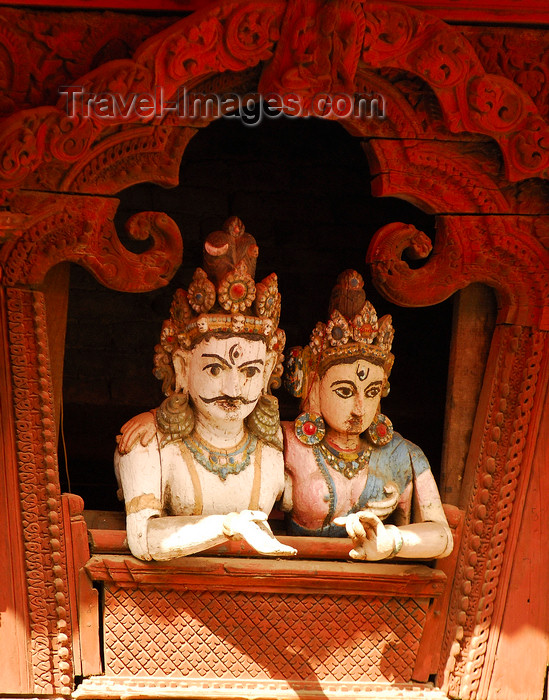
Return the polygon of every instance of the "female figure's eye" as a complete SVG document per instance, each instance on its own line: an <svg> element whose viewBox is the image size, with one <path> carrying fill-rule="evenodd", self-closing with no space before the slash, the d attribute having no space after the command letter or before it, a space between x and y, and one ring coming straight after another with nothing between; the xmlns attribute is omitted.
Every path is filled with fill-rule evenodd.
<svg viewBox="0 0 549 700"><path fill-rule="evenodd" d="M365 397L368 398L374 398L379 394L381 390L381 386L375 386L368 389L365 392Z"/></svg>
<svg viewBox="0 0 549 700"><path fill-rule="evenodd" d="M350 387L342 386L335 389L334 388L334 393L341 398L347 399L352 397L353 395L353 391Z"/></svg>
<svg viewBox="0 0 549 700"><path fill-rule="evenodd" d="M250 379L257 375L259 371L259 368L254 366L248 366L242 369L242 371L247 379Z"/></svg>
<svg viewBox="0 0 549 700"><path fill-rule="evenodd" d="M204 371L208 371L210 375L215 377L219 376L222 370L222 366L220 364L216 363L212 363L204 367Z"/></svg>

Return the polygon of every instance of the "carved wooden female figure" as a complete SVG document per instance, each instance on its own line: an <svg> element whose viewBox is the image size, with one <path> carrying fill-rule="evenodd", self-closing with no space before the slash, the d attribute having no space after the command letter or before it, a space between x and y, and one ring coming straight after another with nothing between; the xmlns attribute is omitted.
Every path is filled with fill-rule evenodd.
<svg viewBox="0 0 549 700"><path fill-rule="evenodd" d="M356 271L348 270L340 275L332 294L328 324L318 323L313 331L309 346L291 349L285 384L291 393L301 398L302 413L294 423L284 424L286 483L284 506L289 512L289 527L292 534L335 536L348 534L355 545L349 556L356 559L380 560L393 556L412 558L444 557L452 551L453 541L427 459L420 449L393 431L392 424L379 410L381 397L389 392L388 380L394 358L390 351L394 333L390 315L378 320L374 307L366 300L361 276Z"/></svg>

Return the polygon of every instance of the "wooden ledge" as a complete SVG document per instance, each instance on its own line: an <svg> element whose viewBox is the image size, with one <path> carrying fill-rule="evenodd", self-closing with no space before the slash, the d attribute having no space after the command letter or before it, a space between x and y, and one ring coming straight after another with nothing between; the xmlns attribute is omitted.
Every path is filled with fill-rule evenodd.
<svg viewBox="0 0 549 700"><path fill-rule="evenodd" d="M91 554L130 554L126 539L125 522L125 515L121 512L95 511L84 511L83 515L87 523ZM341 561L349 561L349 552L353 546L348 538L300 537L276 535L281 542L296 549L297 553L295 559ZM229 541L211 548L200 554L191 556L229 556L253 558L259 556L244 540L239 541ZM456 532L463 518L463 512L456 507L444 504L444 508L449 525L456 538ZM271 524L276 527L276 520Z"/></svg>
<svg viewBox="0 0 549 700"><path fill-rule="evenodd" d="M446 576L443 572L420 564L400 564L264 559L192 556L164 562L143 562L131 556L117 555L95 555L85 564L85 569L91 580L104 582L125 588L148 587L191 590L233 590L253 592L304 593L336 593L350 595L374 595L378 597L436 597L444 592Z"/></svg>
<svg viewBox="0 0 549 700"><path fill-rule="evenodd" d="M301 537L277 535L277 539L281 542L296 549L297 553L295 558L300 559L340 560L344 561L349 560L349 552L352 548L352 544L349 538ZM89 529L90 548L92 554L130 554L126 539L126 531L118 529L114 530L106 529ZM266 559L261 556L243 540L238 541L231 541L209 548L202 553L190 556L230 556Z"/></svg>
<svg viewBox="0 0 549 700"><path fill-rule="evenodd" d="M95 677L85 679L72 696L75 700L95 700L99 698L133 700L144 698L159 698L163 699L176 698L212 698L227 700L257 699L270 700L346 700L350 698L364 700L446 700L447 696L439 689L430 684L408 683L399 684L379 683L332 683L321 681L283 681L271 679L253 681L253 680L226 681L219 679L210 679L203 681L196 679L137 678L120 676L116 678Z"/></svg>

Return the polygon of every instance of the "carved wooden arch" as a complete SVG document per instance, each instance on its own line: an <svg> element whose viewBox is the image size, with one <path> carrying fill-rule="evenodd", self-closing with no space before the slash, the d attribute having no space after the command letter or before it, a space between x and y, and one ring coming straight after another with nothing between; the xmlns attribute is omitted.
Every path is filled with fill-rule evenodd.
<svg viewBox="0 0 549 700"><path fill-rule="evenodd" d="M392 67L408 71L425 79L436 95L449 130L454 133L466 131L490 136L499 144L504 160L507 179L513 181L535 176L547 176L549 163L548 128L528 95L505 77L486 74L469 43L461 34L438 19L413 9L387 3L358 3L353 0L341 0L325 8L319 0L295 0L287 6L283 0L258 0L251 9L243 0L234 0L196 12L143 44L132 60L112 61L85 75L79 82L85 92L96 94L111 91L126 97L132 93L154 92L155 85L163 85L167 98L172 98L179 87L191 87L207 76L225 71L239 71L270 59L259 84L260 91L295 92L309 101L316 92L354 91L359 60L364 68ZM108 159L109 150L124 156L122 144L134 135L126 132L138 125L139 152L159 153L174 134L156 119L142 120L136 117L101 120L95 118L83 119L78 109L72 119L61 106L26 110L6 119L0 132L0 147L7 153L0 165L0 183L4 188L17 187L85 192L87 180L81 173L93 159ZM158 177L161 184L173 183L173 170ZM133 174L133 182L143 181L143 172ZM304 16L310 21L306 33L301 29Z"/></svg>
<svg viewBox="0 0 549 700"><path fill-rule="evenodd" d="M436 95L446 127L453 133L472 132L492 138L499 150L480 160L475 139L465 148L422 139L430 133L405 126L410 107L395 88L394 136L410 140L374 139L365 146L376 178L374 193L407 197L432 213L507 214L503 216L441 217L435 253L421 270L411 272L400 258L404 246L423 244L418 233L397 227L382 230L369 253L375 279L385 295L401 304L433 304L470 282L480 280L497 286L501 307L500 323L494 339L469 467L473 482L443 658L446 688L453 697L473 698L486 687L494 655L507 573L521 508L533 455L525 434L536 435L547 372L546 349L547 257L534 231L532 214L545 209L535 184L525 205L521 189L508 182L548 174L547 127L524 92L498 75L487 78L470 46L456 30L416 10L380 3L338 2L335 15L318 2L261 0L252 7L236 0L193 14L144 44L132 60L107 63L81 79L88 92L114 90L142 92L162 83L171 96L179 86L192 86L222 71L240 72L275 56L262 75L260 90L285 89L289 69L304 85L291 88L309 97L320 89L333 92L357 89L367 74L381 86L380 65L421 75ZM23 112L7 120L0 134L0 147L8 155L1 161L0 183L15 190L5 198L10 211L3 214L1 261L6 294L15 412L14 431L18 462L34 677L29 692L68 693L71 685L72 656L59 496L43 295L24 288L40 284L48 269L61 259L83 263L107 285L117 289L146 290L167 282L180 262L180 236L170 218L144 212L135 219L134 231L153 227L153 248L135 258L120 246L112 227L114 200L85 194L110 194L142 180L176 185L180 156L194 132L191 124L103 122L66 117L62 108L44 107ZM311 22L302 63L295 52L295 19L306 15ZM130 274L145 261L152 266L139 278ZM499 170L499 157L505 161L506 177ZM497 96L489 100L490 86L497 86ZM328 73L317 59L327 58ZM438 55L437 72L429 67ZM373 135L355 126L360 136ZM507 120L498 116L503 104Z"/></svg>
<svg viewBox="0 0 549 700"><path fill-rule="evenodd" d="M380 175L373 182L374 195L403 197L431 213L460 212L542 213L547 210L544 193L534 179L514 186L502 175L497 147L488 148L484 138L471 141L467 148L445 128L444 120L454 132L473 125L464 119L471 101L459 88L461 78L485 75L468 42L441 21L414 10L384 6L372 2L359 9L353 2L341 2L339 19L344 29L346 19L353 18L360 30L354 37L354 51L334 59L329 90L344 89L337 76L346 75L346 85L357 91L372 90L389 96L386 121L344 119L339 121L355 136L373 137L365 146L373 175ZM179 162L190 139L196 132L192 120L156 119L151 123L133 118L125 120L68 118L61 108L45 107L21 112L6 120L0 138L9 145L0 175L7 186L19 184L37 190L112 194L132 184L147 181L165 185L177 185ZM286 9L285 2L257 2L252 13L244 2L236 1L195 13L144 43L132 60L110 61L79 80L84 91L97 94L118 88L121 94L151 89L154 83L162 84L169 96L177 89L199 86L215 72L242 71L274 55L259 79L259 89L287 88L282 68L288 69L289 56L294 61L291 19L300 11L316 9L296 2ZM90 235L90 218L84 200L49 198L46 209L39 195L33 205L31 195L9 197L12 212L26 213L6 225L14 239L28 226L35 231L9 243L1 252L7 284L39 284L50 266L63 259L84 264L97 252L101 234ZM453 62L442 63L435 80L429 71L423 76L438 101L419 116L399 86L365 65L373 50L382 65L417 73L430 50L437 41L441 62L445 47L453 47ZM107 246L116 246L120 271L111 269L117 255L111 255L109 269L103 275L97 262L92 271L104 284L124 290L137 258L124 252L111 228L112 204L105 201L98 211L108 217L99 222L95 211L91 217L94 227L109 230ZM175 225L171 221L164 247L155 245L141 260L145 263L154 260L165 268L157 283L165 285L176 267L168 261L180 259ZM63 253L45 240L46 220L61 222L68 207L74 218L80 212L80 226L73 226L74 249L70 254L71 236L64 237ZM333 51L340 26L332 26L333 37L323 37L322 21L317 18L308 38L310 45ZM536 109L526 95L512 83L503 79L502 95L513 95L523 112ZM302 88L293 88L306 104L319 87L310 71ZM510 121L483 130L485 134L507 133L508 140L522 122ZM412 36L416 57L413 62L405 53ZM135 279L131 290L150 289L157 282L141 287ZM443 144L433 139L437 133L451 140ZM386 45L389 36L396 46L392 53ZM38 211L40 236L35 219L28 213ZM39 249L32 255L33 241L39 241ZM144 228L130 224L130 233ZM441 75L457 71L444 81ZM465 64L473 67L465 77ZM48 251L55 251L48 263ZM380 39L382 25L387 31ZM282 38L276 42L282 25ZM524 129L517 134L524 139Z"/></svg>

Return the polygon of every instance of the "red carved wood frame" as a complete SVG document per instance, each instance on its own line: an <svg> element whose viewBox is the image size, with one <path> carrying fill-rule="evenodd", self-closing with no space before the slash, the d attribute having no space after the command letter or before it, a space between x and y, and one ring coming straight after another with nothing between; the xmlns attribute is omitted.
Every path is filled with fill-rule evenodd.
<svg viewBox="0 0 549 700"><path fill-rule="evenodd" d="M371 89L389 96L386 122L342 120L343 126L356 136L369 138L364 147L372 169L374 194L402 197L439 216L435 249L423 268L411 270L401 258L406 247L422 258L431 254L430 243L420 232L401 223L382 228L367 253L375 283L389 299L407 306L433 304L475 281L495 287L500 309L468 460L464 503L467 513L439 679L453 697L473 698L486 687L494 657L502 613L547 378L547 255L548 221L547 210L540 179L549 175L548 128L530 98L514 83L500 75L487 75L461 31L419 11L390 3L341 1L327 5L317 0L262 0L252 3L235 0L197 11L144 43L130 60L107 62L78 81L90 94L116 90L125 95L149 91L161 84L167 97L224 72L239 73L266 61L259 83L260 91L296 92L307 106L318 91L333 93ZM137 238L152 233L153 247L141 256L131 254L121 245L111 224L117 201L105 196L142 181L176 185L179 162L196 124L167 118L111 120L68 118L61 105L18 112L0 125L0 177L7 211L0 213L0 270L6 287L16 445L27 590L20 593L30 611L30 643L34 693L69 693L73 677L63 532L59 525L60 507L43 294L29 289L41 283L49 268L65 259L84 265L107 287L139 292L167 283L181 262L182 248L178 229L167 215L144 211L129 224ZM411 99L397 77L405 73L427 87L429 103Z"/></svg>

